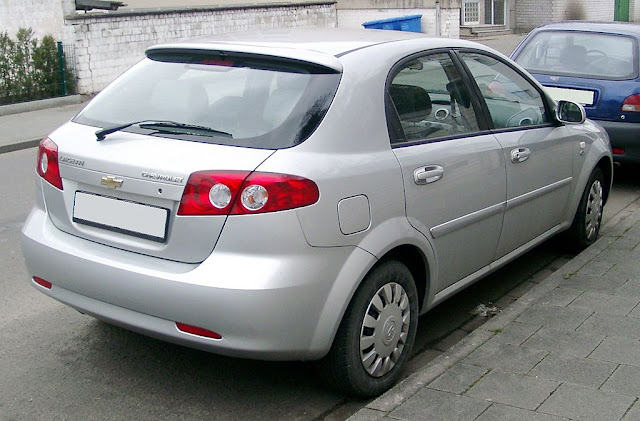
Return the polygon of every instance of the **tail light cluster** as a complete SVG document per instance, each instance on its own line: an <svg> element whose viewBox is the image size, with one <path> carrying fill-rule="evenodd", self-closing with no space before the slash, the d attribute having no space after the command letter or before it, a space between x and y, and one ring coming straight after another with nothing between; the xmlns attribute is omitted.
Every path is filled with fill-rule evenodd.
<svg viewBox="0 0 640 421"><path fill-rule="evenodd" d="M319 191L317 186L313 181L300 177L291 175L259 172L233 171L202 171L191 174L184 191L177 215L238 215L273 212L302 207L316 203L319 198Z"/></svg>
<svg viewBox="0 0 640 421"><path fill-rule="evenodd" d="M640 95L636 94L634 95L628 96L623 102L623 104L621 110L623 112L640 112Z"/></svg>
<svg viewBox="0 0 640 421"><path fill-rule="evenodd" d="M58 147L50 138L44 138L39 144L36 172L46 181L58 189L63 190L62 180L60 175L58 161Z"/></svg>

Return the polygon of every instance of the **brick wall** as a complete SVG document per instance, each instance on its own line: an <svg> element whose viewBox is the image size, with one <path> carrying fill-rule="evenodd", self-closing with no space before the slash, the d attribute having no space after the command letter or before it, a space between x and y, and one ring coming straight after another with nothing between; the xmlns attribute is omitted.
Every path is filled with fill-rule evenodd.
<svg viewBox="0 0 640 421"><path fill-rule="evenodd" d="M169 11L115 13L109 14L79 14L67 17L65 28L65 42L75 44L76 65L75 67L79 93L88 94L99 91L123 72L144 57L144 50L153 44L168 42L200 36L231 32L296 26L303 27L336 27L336 17L335 2L324 2L273 6L209 7Z"/></svg>
<svg viewBox="0 0 640 421"><path fill-rule="evenodd" d="M338 9L337 14L338 27L351 28L363 28L362 23L374 20L393 18L411 15L421 14L421 32L431 36L436 36L436 9L413 9ZM440 34L442 37L459 38L459 33L460 9L441 9L441 27Z"/></svg>
<svg viewBox="0 0 640 421"><path fill-rule="evenodd" d="M553 0L553 20L590 20L613 21L614 17L615 4L615 0Z"/></svg>
<svg viewBox="0 0 640 421"><path fill-rule="evenodd" d="M613 21L614 15L614 4L615 0L517 0L515 15L516 17L516 28L523 30L528 30L544 23L552 21L575 20L590 20Z"/></svg>
<svg viewBox="0 0 640 421"><path fill-rule="evenodd" d="M515 27L521 29L530 29L538 26L551 20L551 9L553 0L540 0L536 1L524 0L517 0L515 15Z"/></svg>
<svg viewBox="0 0 640 421"><path fill-rule="evenodd" d="M631 0L629 6L629 21L635 21L635 22L639 21L640 16L640 7L636 7L635 2L634 0Z"/></svg>

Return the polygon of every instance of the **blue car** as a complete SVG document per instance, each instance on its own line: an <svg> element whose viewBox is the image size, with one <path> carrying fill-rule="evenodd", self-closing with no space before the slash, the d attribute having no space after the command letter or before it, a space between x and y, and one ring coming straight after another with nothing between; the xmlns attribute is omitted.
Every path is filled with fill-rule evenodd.
<svg viewBox="0 0 640 421"><path fill-rule="evenodd" d="M526 36L513 52L510 57L527 70L546 87L553 98L569 100L583 104L588 118L596 121L604 127L609 134L615 161L620 162L640 163L640 99L639 54L640 25L631 23L580 22L572 21L545 24L536 28Z"/></svg>

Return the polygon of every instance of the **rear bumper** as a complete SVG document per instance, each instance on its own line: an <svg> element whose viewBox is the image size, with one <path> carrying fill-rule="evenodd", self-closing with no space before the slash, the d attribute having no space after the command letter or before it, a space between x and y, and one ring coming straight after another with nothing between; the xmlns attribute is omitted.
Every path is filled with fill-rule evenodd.
<svg viewBox="0 0 640 421"><path fill-rule="evenodd" d="M224 252L224 244L219 244L213 254L201 264L185 264L141 255L98 244L65 233L54 227L44 209L35 207L23 227L23 254L30 274L44 279L54 284L49 290L31 281L35 288L51 297L92 316L150 336L223 355L274 360L316 359L322 357L330 347L344 303L334 303L327 299L345 262L354 258L364 266L371 265L373 256L355 247L314 248L304 244L292 244L298 251L291 254L278 254L282 248L274 244L274 251L260 254ZM223 336L220 340L208 339L179 331L174 322L190 324L214 331ZM326 314L332 315L333 320L327 320Z"/></svg>
<svg viewBox="0 0 640 421"><path fill-rule="evenodd" d="M640 123L615 122L600 120L596 121L605 128L610 138L611 144L613 148L624 148L625 154L613 154L614 161L621 162L640 163Z"/></svg>

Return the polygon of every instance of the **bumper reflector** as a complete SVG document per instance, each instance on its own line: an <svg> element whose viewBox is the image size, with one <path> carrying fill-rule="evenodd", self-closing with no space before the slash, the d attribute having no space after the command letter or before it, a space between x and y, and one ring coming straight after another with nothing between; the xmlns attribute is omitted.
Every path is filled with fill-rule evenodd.
<svg viewBox="0 0 640 421"><path fill-rule="evenodd" d="M612 153L616 155L624 155L625 153L625 149L623 148L619 148L615 147L613 148L612 149Z"/></svg>
<svg viewBox="0 0 640 421"><path fill-rule="evenodd" d="M41 278L33 276L35 277L32 278L34 282L43 287L47 289L51 289L52 285L52 283L45 280Z"/></svg>
<svg viewBox="0 0 640 421"><path fill-rule="evenodd" d="M208 338L215 339L221 339L222 336L215 332L202 328L195 326L190 325L176 322L176 326L180 331L191 334Z"/></svg>

